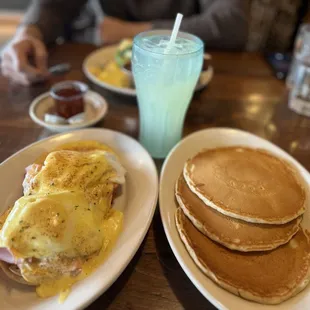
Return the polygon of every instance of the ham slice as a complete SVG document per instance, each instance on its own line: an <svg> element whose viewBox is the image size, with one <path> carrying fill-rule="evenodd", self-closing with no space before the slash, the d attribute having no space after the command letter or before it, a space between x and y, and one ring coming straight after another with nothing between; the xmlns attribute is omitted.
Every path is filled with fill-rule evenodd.
<svg viewBox="0 0 310 310"><path fill-rule="evenodd" d="M16 264L15 258L14 257L10 251L6 248L4 247L0 247L0 260L5 262L8 263L12 264Z"/></svg>
<svg viewBox="0 0 310 310"><path fill-rule="evenodd" d="M32 164L26 168L26 174L23 183L24 195L26 196L31 194L33 188L32 184L35 176L39 173L42 168L42 165L38 164Z"/></svg>

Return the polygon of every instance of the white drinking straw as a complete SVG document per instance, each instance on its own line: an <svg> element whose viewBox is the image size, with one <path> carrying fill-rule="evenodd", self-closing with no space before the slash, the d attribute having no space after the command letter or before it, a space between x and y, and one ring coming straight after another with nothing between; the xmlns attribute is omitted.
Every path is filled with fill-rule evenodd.
<svg viewBox="0 0 310 310"><path fill-rule="evenodd" d="M176 17L176 18L172 32L170 39L167 46L166 51L169 51L175 43L176 37L177 39L177 34L178 34L181 23L182 22L183 14L179 13L178 13Z"/></svg>

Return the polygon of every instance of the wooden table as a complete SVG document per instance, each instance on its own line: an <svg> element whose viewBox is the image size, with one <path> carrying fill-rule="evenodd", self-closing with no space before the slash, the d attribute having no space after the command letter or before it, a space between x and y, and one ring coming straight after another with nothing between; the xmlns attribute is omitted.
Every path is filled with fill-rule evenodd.
<svg viewBox="0 0 310 310"><path fill-rule="evenodd" d="M250 53L237 53L216 52L212 53L215 75L209 87L200 93L195 95L186 117L184 135L203 128L218 126L240 128L261 136L272 141L291 153L309 170L310 166L310 121L295 114L287 108L287 95L284 82L277 80L261 55ZM145 309L149 310L162 309L215 309L212 305L204 298L185 275L171 251L163 230L158 210L157 210L152 225L146 238L132 261L123 273L110 289L92 304L88 309ZM29 105L36 96L48 90L53 82L28 88L15 85L0 76L0 162L18 150L37 140L52 134L32 122L28 114ZM109 93L92 85L93 89L103 94L110 104L108 116L97 126L118 130L134 137L138 135L138 111L135 99ZM70 62L73 68L66 78L73 79L86 80L81 71L83 58L95 48L89 45L65 44L51 50L50 63ZM299 139L305 143L298 144ZM157 162L159 167L162 162Z"/></svg>

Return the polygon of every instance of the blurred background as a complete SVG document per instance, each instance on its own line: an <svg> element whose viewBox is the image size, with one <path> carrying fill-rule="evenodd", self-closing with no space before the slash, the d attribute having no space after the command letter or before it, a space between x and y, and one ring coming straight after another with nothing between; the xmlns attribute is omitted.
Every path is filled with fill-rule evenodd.
<svg viewBox="0 0 310 310"><path fill-rule="evenodd" d="M30 0L0 0L0 50L4 47L5 43L13 36L19 24L20 23L27 8L32 1ZM94 37L93 33L95 28L95 23L97 16L102 14L100 6L96 0L90 0L85 7L82 14L74 22L72 26L75 30L74 41L94 43ZM89 38L88 40L84 38Z"/></svg>
<svg viewBox="0 0 310 310"><path fill-rule="evenodd" d="M297 29L301 23L309 21L309 0L243 0L249 2L249 33L246 48L249 51L264 51L268 50L277 51L286 51L292 48ZM14 33L28 5L32 1L28 0L0 0L0 49L10 38ZM96 15L101 14L99 7L96 0L92 0L87 4L87 8L83 10L83 14L75 21L72 27L76 30L72 40L92 43L94 37L91 33L95 27L90 27L95 24ZM86 30L89 34L85 35Z"/></svg>
<svg viewBox="0 0 310 310"><path fill-rule="evenodd" d="M16 28L20 21L25 10L30 2L30 0L1 0L0 3L0 49L4 44L15 32Z"/></svg>

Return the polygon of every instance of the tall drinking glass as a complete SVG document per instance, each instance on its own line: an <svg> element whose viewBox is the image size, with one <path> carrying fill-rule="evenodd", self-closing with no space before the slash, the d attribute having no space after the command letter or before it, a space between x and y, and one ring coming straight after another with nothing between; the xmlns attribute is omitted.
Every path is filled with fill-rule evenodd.
<svg viewBox="0 0 310 310"><path fill-rule="evenodd" d="M201 72L203 61L203 42L197 37L187 33L179 32L175 43L171 48L167 47L170 39L171 31L165 30L155 30L138 34L134 39L132 61L132 67L138 100L140 119L140 141L147 149L154 158L164 158L175 144L181 139L185 115Z"/></svg>

